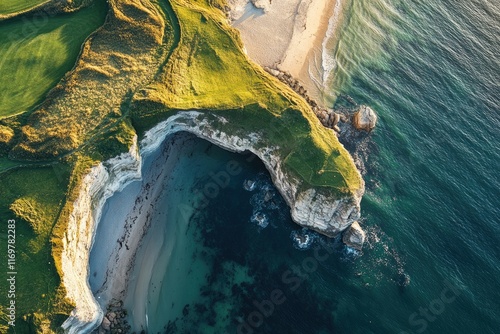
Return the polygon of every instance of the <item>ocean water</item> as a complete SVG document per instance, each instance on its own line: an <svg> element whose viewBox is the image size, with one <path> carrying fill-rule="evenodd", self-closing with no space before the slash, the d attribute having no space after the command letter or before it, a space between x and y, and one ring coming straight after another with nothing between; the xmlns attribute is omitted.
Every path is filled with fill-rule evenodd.
<svg viewBox="0 0 500 334"><path fill-rule="evenodd" d="M358 102L370 105L379 113L379 125L362 149L369 151L364 170L368 191L361 203L365 229L370 233L369 245L353 267L362 270L364 279L372 279L370 290L358 301L352 300L349 305L357 310L347 319L339 320L341 332L354 333L500 333L499 271L500 249L500 83L500 5L494 0L460 1L418 1L374 0L368 1L352 1L344 13L344 20L335 49L328 53L329 59L335 63L335 76L330 85L332 97L347 93ZM389 272L397 268L408 278L409 284L398 291ZM442 293L452 285L460 295L448 300ZM347 276L342 279L350 286L352 280Z"/></svg>
<svg viewBox="0 0 500 334"><path fill-rule="evenodd" d="M300 228L292 222L286 205L273 186L263 165L249 156L229 153L201 140L182 165L183 179L177 181L197 194L186 210L180 210L178 201L166 202L163 207L173 213L153 233L165 233L166 240L176 233L177 242L169 252L180 255L175 261L160 263L144 281L151 283L141 295L146 298L147 326L139 328L151 333L274 333L278 334L341 333L500 333L500 151L498 145L500 138L500 7L494 0L450 1L357 0L343 3L342 26L335 43L325 42L325 61L333 66L328 92L332 106L340 94L347 94L359 103L369 104L379 114L379 124L359 148L367 190L362 203L362 225L369 235L362 253L353 252L340 243ZM218 186L213 176L225 170L229 161L236 161L242 170ZM196 162L196 173L188 172Z"/></svg>

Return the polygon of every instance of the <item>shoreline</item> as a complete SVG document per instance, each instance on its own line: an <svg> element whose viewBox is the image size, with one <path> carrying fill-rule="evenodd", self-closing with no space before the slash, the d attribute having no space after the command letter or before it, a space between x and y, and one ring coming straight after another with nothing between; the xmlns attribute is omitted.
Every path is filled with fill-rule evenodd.
<svg viewBox="0 0 500 334"><path fill-rule="evenodd" d="M248 0L233 0L228 2L230 6L229 17L232 27L239 31L249 57L251 59L263 67L267 67L290 73L294 78L299 79L312 97L322 102L325 100L325 78L324 71L332 71L325 68L324 52L325 44L335 43L334 38L338 24L338 19L341 14L342 0L289 0L285 2L272 3L261 9L257 8Z"/></svg>
<svg viewBox="0 0 500 334"><path fill-rule="evenodd" d="M165 196L171 193L164 190L171 187L179 162L194 135L183 132L177 132L167 136L158 149L141 155L143 163L141 170L143 176L141 181L128 184L121 192L117 193L107 201L97 228L90 259L90 273L89 282L97 301L102 309L118 301L125 303L131 294L137 297L135 301L138 305L146 305L144 294L134 294L135 288L131 291L130 285L133 280L136 260L144 242L150 247L148 261L140 260L141 266L149 268L149 272L153 271L158 255L162 250L161 245L165 244L161 239L154 243L145 239L150 229L170 211L162 204ZM103 272L102 268L108 269Z"/></svg>
<svg viewBox="0 0 500 334"><path fill-rule="evenodd" d="M114 299L122 300L122 287L126 286L131 267L135 257L135 253L150 225L153 215L151 211L157 204L168 176L174 168L181 153L181 148L177 142L176 133L165 139L164 146L154 151L141 155L142 164L141 169L141 181L130 183L119 192L107 200L100 220L96 230L96 236L93 241L90 262L90 267L93 271L90 276L90 284L93 289L98 289L94 293L101 307L105 307ZM108 268L103 276L100 268ZM112 281L107 279L113 277ZM105 242L109 240L113 242Z"/></svg>

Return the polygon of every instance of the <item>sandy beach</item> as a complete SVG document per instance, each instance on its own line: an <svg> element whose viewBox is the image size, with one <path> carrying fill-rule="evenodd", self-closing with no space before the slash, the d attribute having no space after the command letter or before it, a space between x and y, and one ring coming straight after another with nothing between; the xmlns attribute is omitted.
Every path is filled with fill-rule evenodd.
<svg viewBox="0 0 500 334"><path fill-rule="evenodd" d="M311 96L322 102L324 85L330 70L327 60L323 59L323 51L324 45L333 35L333 31L336 27L334 22L339 15L341 0L275 0L269 1L229 0L231 9L230 18L232 22L232 26L239 30L249 57L260 65L290 72L291 75L300 80L309 91Z"/></svg>
<svg viewBox="0 0 500 334"><path fill-rule="evenodd" d="M179 136L174 135L171 140L167 140L161 149L156 151L152 154L144 157L143 171L149 171L141 181L133 182L107 201L96 233L90 258L90 272L89 283L98 302L103 309L110 303L112 299L123 300L129 276L137 251L144 235L149 228L154 217L157 213L157 205L162 199L168 182L172 177L172 172L181 156L187 140L176 140ZM102 268L108 268L104 272Z"/></svg>

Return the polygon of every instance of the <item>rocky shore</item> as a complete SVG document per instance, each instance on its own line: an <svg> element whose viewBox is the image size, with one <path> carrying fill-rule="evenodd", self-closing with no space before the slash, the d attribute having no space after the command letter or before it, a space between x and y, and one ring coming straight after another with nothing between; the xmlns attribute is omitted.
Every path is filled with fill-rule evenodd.
<svg viewBox="0 0 500 334"><path fill-rule="evenodd" d="M131 332L131 327L126 319L127 315L127 311L123 307L123 302L119 301L113 300L109 305L99 328L93 331L93 334L123 334Z"/></svg>
<svg viewBox="0 0 500 334"><path fill-rule="evenodd" d="M263 67L266 71L287 85L306 100L306 101L311 107L314 113L325 127L333 129L338 133L342 131L338 125L341 121L345 123L350 124L357 130L362 130L369 132L374 129L377 121L377 115L371 108L365 105L358 106L350 97L346 97L353 104L357 106L356 110L354 113L344 110L340 110L336 111L332 109L328 109L320 106L316 100L310 97L306 88L302 85L300 81L295 78L287 71L281 71L277 68Z"/></svg>
<svg viewBox="0 0 500 334"><path fill-rule="evenodd" d="M333 110L322 107L315 100L309 96L307 89L301 84L299 80L295 79L288 71L282 71L276 68L264 67L266 71L287 85L306 100L306 101L311 107L313 111L323 125L336 131L339 132L340 130L337 125L340 120L340 114L334 112Z"/></svg>
<svg viewBox="0 0 500 334"><path fill-rule="evenodd" d="M131 262L144 229L148 220L133 220L128 229L117 227L124 237L110 240L111 254L101 254L102 267L106 269L106 280L108 284L100 292L104 300L97 301L89 286L89 256L97 224L116 223L116 218L109 222L101 221L101 215L105 201L131 182L142 178L150 171L142 170L142 162L146 156L154 153L169 136L179 132L189 132L220 147L233 152L252 152L263 162L270 174L275 185L290 208L292 218L297 224L333 237L350 230L351 226L360 219L360 201L365 189L363 182L349 193L340 196L325 187L316 187L299 178L287 168L280 147L271 146L261 134L251 133L240 136L223 131L224 125L229 121L220 116L215 116L209 121L202 117L202 113L195 111L181 111L150 129L138 145L136 138L129 152L104 162L93 168L83 179L80 194L74 205L74 211L68 223L68 229L63 243L62 266L65 273L63 280L69 298L75 301L76 309L62 326L70 333L82 333L97 329L102 331L117 332L126 328L126 324L118 324L123 312L117 309L104 310L112 298L116 298L115 292L124 290L126 286ZM332 110L323 108L313 99L309 97L306 89L288 73L278 71L277 76L305 98L324 126L337 130L338 123L343 117ZM346 239L348 245L360 249L364 240L355 226ZM138 212L129 207L132 216L145 216L138 205Z"/></svg>
<svg viewBox="0 0 500 334"><path fill-rule="evenodd" d="M334 130L341 139L345 142L350 142L351 146L356 150L358 139L363 136L358 132L371 132L375 127L378 119L376 113L369 107L365 105L358 105L350 96L341 96L354 106L354 110L345 108L341 108L338 110L328 109L320 106L316 100L310 97L306 88L295 78L288 71L282 71L276 68L271 68L266 66L264 69L279 80L287 85L298 94L304 98L323 126ZM343 242L348 246L357 250L361 250L366 238L365 232L356 220L343 234ZM343 123L342 130L339 126L341 121ZM357 165L364 162L358 161Z"/></svg>

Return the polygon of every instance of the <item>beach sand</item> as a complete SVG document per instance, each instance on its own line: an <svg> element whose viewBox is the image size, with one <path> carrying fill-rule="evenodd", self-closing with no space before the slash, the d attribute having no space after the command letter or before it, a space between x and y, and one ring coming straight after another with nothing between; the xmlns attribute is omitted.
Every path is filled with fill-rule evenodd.
<svg viewBox="0 0 500 334"><path fill-rule="evenodd" d="M258 8L248 0L230 0L229 4L231 8L230 17L233 27L239 30L249 57L262 66L277 68L283 71L288 71L293 76L301 81L312 96L322 102L325 83L325 72L323 56L323 43L334 34L328 30L336 28L330 18L338 15L338 11L341 0L272 0L262 8Z"/></svg>

